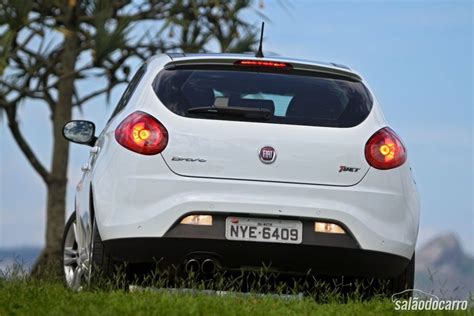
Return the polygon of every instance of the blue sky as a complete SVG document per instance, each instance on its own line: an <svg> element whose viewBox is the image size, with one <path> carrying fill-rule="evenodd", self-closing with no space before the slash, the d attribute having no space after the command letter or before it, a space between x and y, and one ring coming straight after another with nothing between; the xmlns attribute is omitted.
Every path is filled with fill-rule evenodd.
<svg viewBox="0 0 474 316"><path fill-rule="evenodd" d="M407 1L293 1L288 12L276 1L266 0L263 11L271 20L265 27L264 49L285 56L347 64L364 76L378 99L390 124L405 141L421 196L422 214L419 240L421 244L432 236L445 231L454 231L459 235L466 250L474 254L473 144L473 2ZM17 148L2 119L0 130L0 247L44 245L45 187ZM46 107L40 103L30 102L22 105L21 127L40 158L47 166L50 162L51 134ZM111 105L107 106L104 99L96 99L85 106L82 114L75 112L75 118L85 118L96 122L99 130L103 127L124 87L122 85L113 95ZM86 161L88 148L72 144L69 175L68 214L72 211L74 187L80 176L80 165ZM245 15L250 21L259 22L255 14L249 12ZM81 89L93 89L97 82L87 82Z"/></svg>

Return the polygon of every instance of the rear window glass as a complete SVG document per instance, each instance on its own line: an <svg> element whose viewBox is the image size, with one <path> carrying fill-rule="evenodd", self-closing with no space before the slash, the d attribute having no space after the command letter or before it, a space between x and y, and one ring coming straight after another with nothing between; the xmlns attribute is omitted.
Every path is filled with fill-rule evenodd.
<svg viewBox="0 0 474 316"><path fill-rule="evenodd" d="M372 107L372 98L363 83L342 77L301 71L271 72L264 70L241 70L235 67L210 69L204 68L183 68L165 69L158 74L153 83L154 90L161 101L168 109L177 114L186 117L210 119L248 121L255 121L255 118L248 118L242 115L229 115L225 111L208 112L188 110L198 107L225 107L229 109L237 107L241 109L263 109L272 115L258 120L265 123L287 124L332 127L352 127L361 123L368 115Z"/></svg>

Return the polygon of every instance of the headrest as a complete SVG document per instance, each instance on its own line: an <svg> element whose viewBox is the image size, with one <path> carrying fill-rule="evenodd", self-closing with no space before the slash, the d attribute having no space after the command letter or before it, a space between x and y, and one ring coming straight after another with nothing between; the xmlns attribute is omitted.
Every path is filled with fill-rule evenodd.
<svg viewBox="0 0 474 316"><path fill-rule="evenodd" d="M194 85L196 86L186 86L186 91L183 93L190 107L205 107L214 105L215 97L213 90L209 87L204 86L200 86Z"/></svg>
<svg viewBox="0 0 474 316"><path fill-rule="evenodd" d="M341 104L337 97L337 95L329 93L323 93L319 94L315 93L310 95L305 94L294 96L289 105L286 112L286 117L307 117L319 119L335 119L341 114Z"/></svg>

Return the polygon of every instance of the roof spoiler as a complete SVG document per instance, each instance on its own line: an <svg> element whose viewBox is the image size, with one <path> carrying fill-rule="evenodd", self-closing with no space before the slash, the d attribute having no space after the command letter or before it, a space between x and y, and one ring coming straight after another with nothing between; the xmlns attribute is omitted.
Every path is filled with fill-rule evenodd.
<svg viewBox="0 0 474 316"><path fill-rule="evenodd" d="M309 63L305 63L297 61L272 58L265 58L265 60L290 64L294 70L312 71L316 72L342 76L357 81L362 81L362 78L357 74L344 67L338 65L330 64L326 66L323 64ZM234 58L204 57L201 56L197 57L190 57L174 59L164 66L165 69L171 69L182 66L202 66L206 65L219 66L232 66L236 61L245 60L262 60L262 58L256 58L252 56L242 56Z"/></svg>

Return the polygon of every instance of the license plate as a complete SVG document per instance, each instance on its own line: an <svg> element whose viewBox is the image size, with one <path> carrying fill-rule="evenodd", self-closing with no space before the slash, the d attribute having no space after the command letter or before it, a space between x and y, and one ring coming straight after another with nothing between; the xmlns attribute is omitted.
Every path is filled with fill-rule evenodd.
<svg viewBox="0 0 474 316"><path fill-rule="evenodd" d="M226 239L231 240L262 242L272 242L281 243L300 244L302 241L302 223L298 221L269 219L251 218L239 217L226 217L226 229L225 233Z"/></svg>

